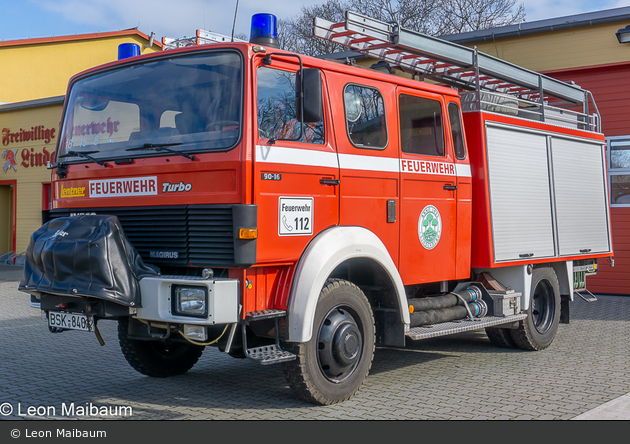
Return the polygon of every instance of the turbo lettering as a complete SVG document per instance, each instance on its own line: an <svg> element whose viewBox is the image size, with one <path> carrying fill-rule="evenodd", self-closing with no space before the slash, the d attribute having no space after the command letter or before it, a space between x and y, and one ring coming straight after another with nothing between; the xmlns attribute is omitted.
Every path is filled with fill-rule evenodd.
<svg viewBox="0 0 630 444"><path fill-rule="evenodd" d="M110 179L102 180L93 180L89 182L89 193L90 197L113 197L138 196L157 195L157 177L142 177L140 178Z"/></svg>
<svg viewBox="0 0 630 444"><path fill-rule="evenodd" d="M162 193L183 192L187 192L191 190L192 189L192 185L193 184L189 183L186 184L182 182L178 183L173 183L163 182L162 185Z"/></svg>
<svg viewBox="0 0 630 444"><path fill-rule="evenodd" d="M424 174L446 175L455 176L456 174L455 169L455 165L451 163L446 163L430 161L412 160L401 160L401 171L406 172Z"/></svg>

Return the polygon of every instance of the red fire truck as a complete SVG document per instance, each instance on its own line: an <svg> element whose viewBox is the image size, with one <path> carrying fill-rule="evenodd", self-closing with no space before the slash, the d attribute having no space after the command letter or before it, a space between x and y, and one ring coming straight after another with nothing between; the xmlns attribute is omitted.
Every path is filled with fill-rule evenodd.
<svg viewBox="0 0 630 444"><path fill-rule="evenodd" d="M263 364L283 363L287 380L299 397L320 405L347 400L358 391L369 372L376 347L403 347L410 342L484 328L493 345L539 351L551 345L560 323L568 323L570 302L577 295L591 302L597 299L585 289L585 277L596 272L598 259L612 259L604 139L597 110L589 92L470 49L349 12L342 24L315 19L314 34L350 48L400 75L357 66L350 58L334 61L279 50L270 15L254 15L251 41L205 44L127 58L76 75L69 83L52 177L53 204L28 246L24 275L19 287L45 312L50 331L81 330L94 332L102 344L98 323L116 319L121 350L132 367L144 375L163 377L184 373L194 366L206 346Z"/></svg>

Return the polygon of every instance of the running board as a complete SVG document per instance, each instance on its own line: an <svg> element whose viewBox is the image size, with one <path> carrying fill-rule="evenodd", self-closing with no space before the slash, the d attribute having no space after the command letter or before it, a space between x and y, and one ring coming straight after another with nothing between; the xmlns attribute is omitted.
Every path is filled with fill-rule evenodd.
<svg viewBox="0 0 630 444"><path fill-rule="evenodd" d="M526 318L527 314L519 314L515 315L498 317L492 316L480 318L456 320L448 322L411 328L405 335L413 340L420 340L460 333L471 331L484 328L498 326L504 324L509 324Z"/></svg>

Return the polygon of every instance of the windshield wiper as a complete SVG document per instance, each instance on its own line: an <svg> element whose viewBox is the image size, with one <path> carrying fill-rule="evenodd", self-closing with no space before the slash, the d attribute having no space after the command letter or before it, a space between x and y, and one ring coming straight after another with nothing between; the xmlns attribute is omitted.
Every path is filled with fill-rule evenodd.
<svg viewBox="0 0 630 444"><path fill-rule="evenodd" d="M146 143L140 147L130 148L124 151L131 151L146 150L146 149L158 151L166 151L173 154L180 155L189 159L193 161L196 160L196 156L179 151L168 148L172 146L182 145L182 143L168 143L160 144Z"/></svg>
<svg viewBox="0 0 630 444"><path fill-rule="evenodd" d="M98 153L100 151L88 151L82 152L70 150L65 154L58 156L62 158L73 156L78 156L96 163L102 166L106 167L109 165L105 162L97 159L89 155L90 154Z"/></svg>

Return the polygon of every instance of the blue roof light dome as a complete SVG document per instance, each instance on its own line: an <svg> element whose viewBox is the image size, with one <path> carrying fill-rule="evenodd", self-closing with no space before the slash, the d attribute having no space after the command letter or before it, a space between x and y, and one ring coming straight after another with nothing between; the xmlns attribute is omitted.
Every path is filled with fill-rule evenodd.
<svg viewBox="0 0 630 444"><path fill-rule="evenodd" d="M251 24L250 43L279 48L279 43L277 33L277 18L275 15L266 13L253 14Z"/></svg>

